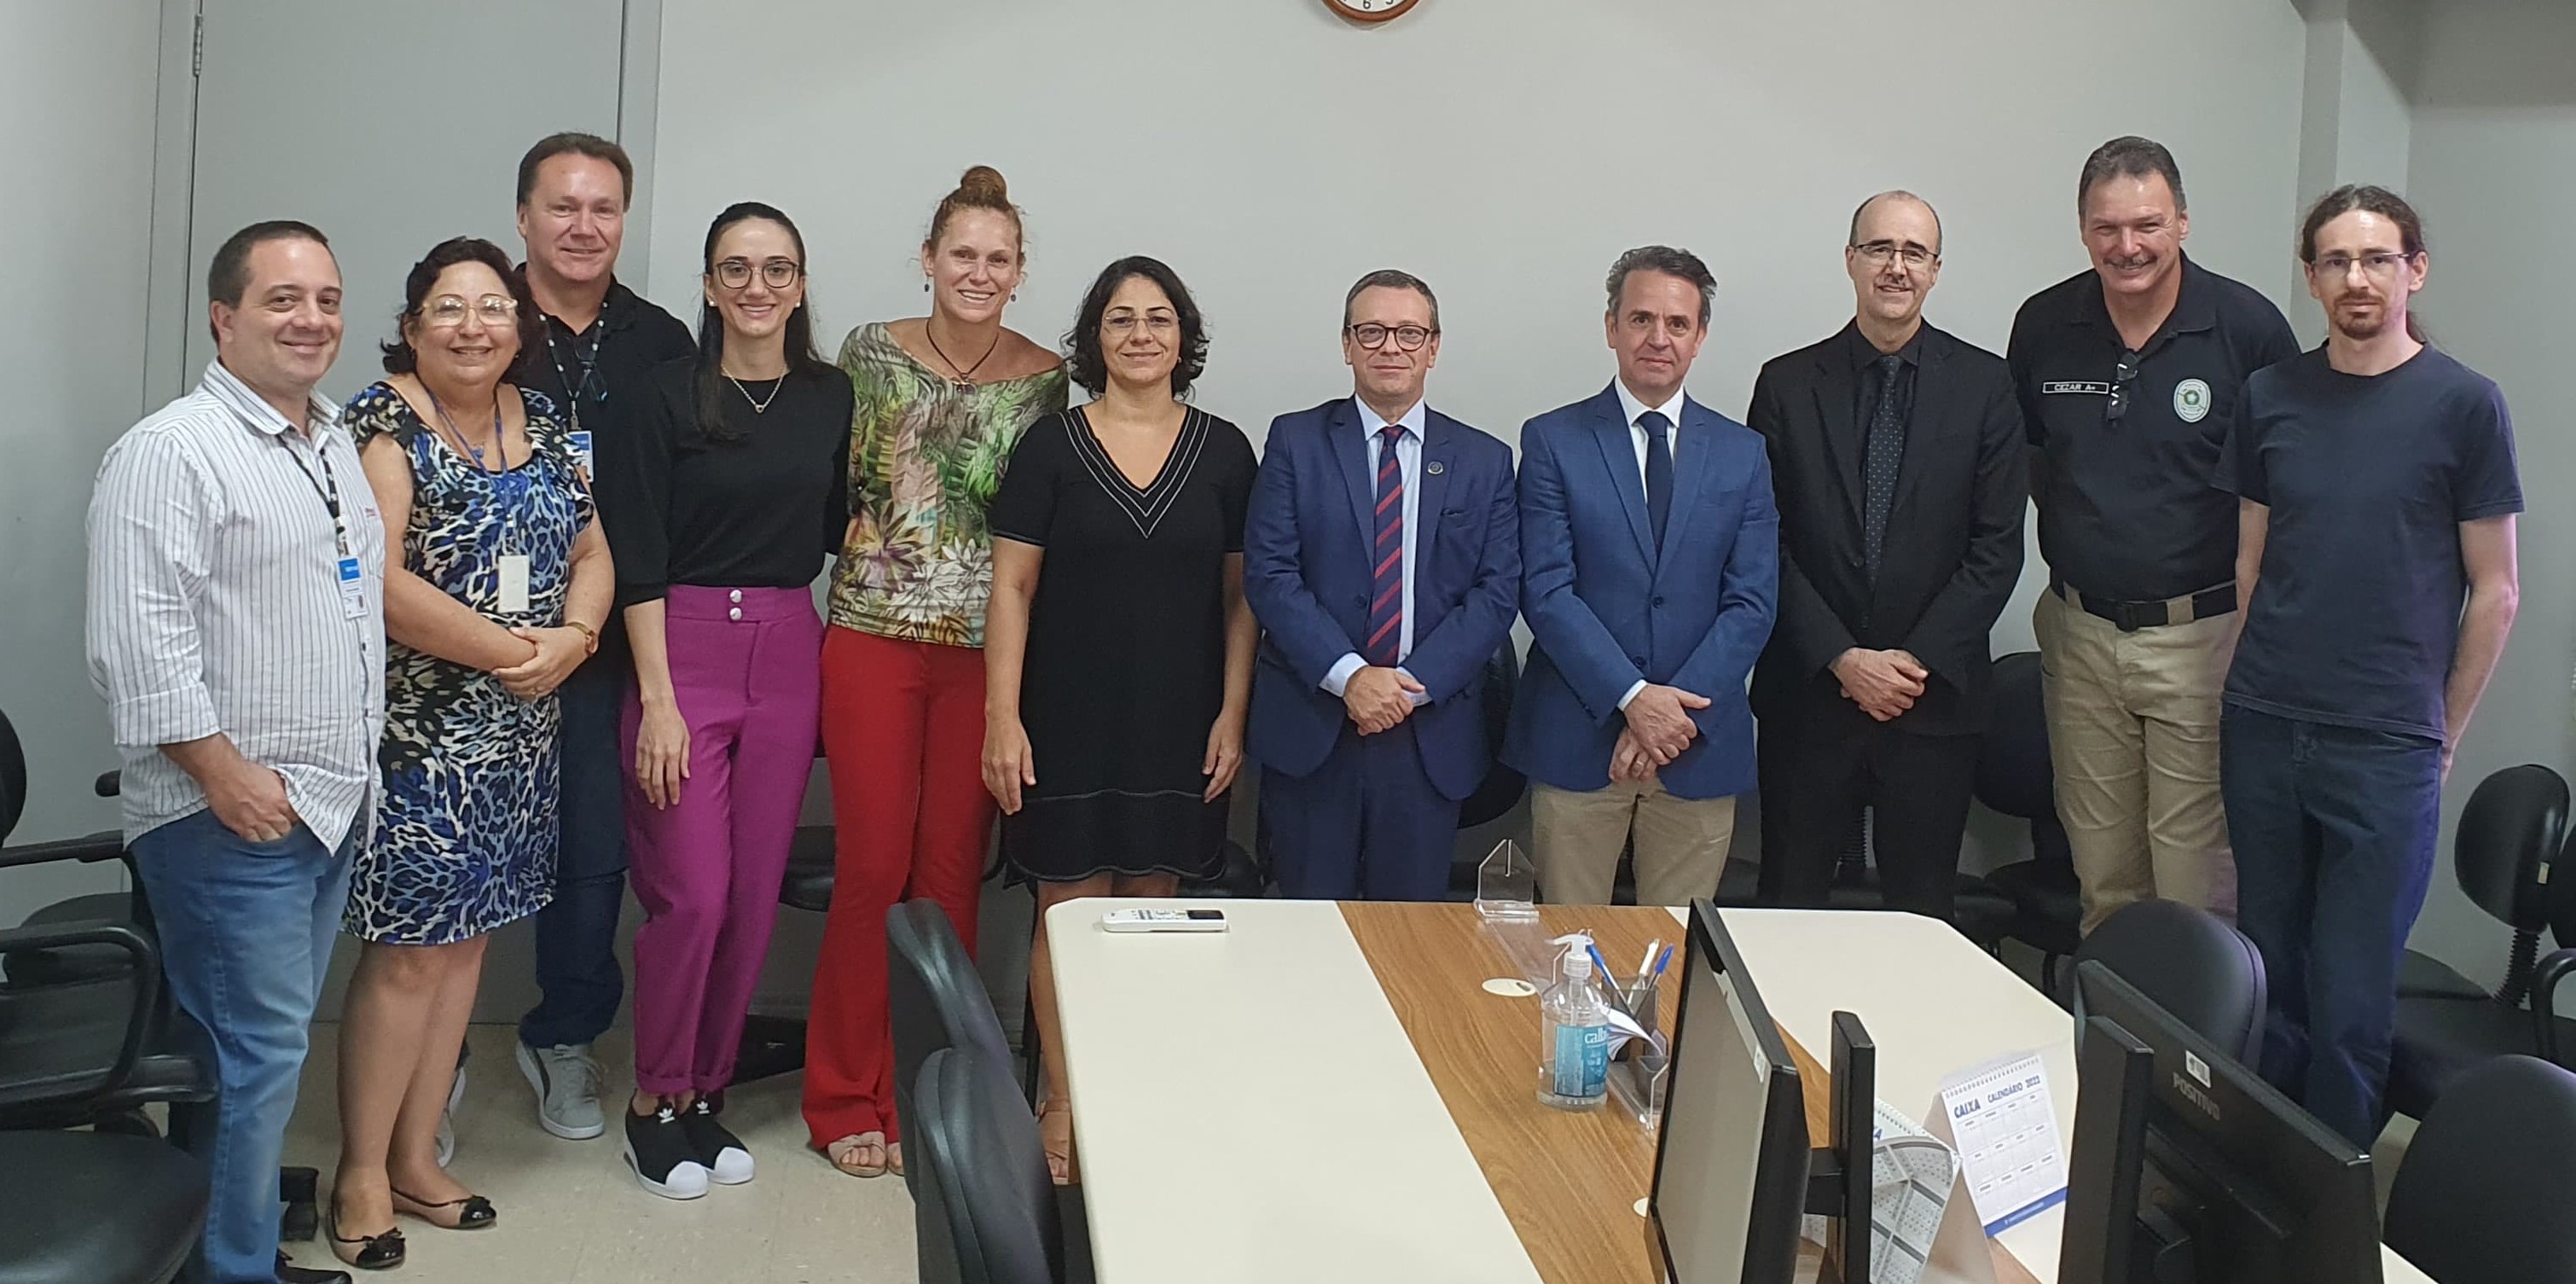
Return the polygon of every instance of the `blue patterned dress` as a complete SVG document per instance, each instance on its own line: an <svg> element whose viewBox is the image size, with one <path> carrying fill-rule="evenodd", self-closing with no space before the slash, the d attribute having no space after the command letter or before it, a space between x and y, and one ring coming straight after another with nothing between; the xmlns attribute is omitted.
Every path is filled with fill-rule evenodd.
<svg viewBox="0 0 2576 1284"><path fill-rule="evenodd" d="M379 752L381 779L373 838L355 865L344 928L364 940L413 945L447 944L472 937L538 911L551 899L558 840L558 700L551 695L531 703L512 695L492 675L394 643L388 646L386 731ZM522 389L531 457L510 473L488 473L429 428L390 386L377 382L352 399L345 418L361 444L389 435L409 459L415 490L400 565L503 627L553 627L563 622L575 538L595 518L591 490L545 395ZM499 562L509 552L529 557L529 610L511 615L500 611Z"/></svg>

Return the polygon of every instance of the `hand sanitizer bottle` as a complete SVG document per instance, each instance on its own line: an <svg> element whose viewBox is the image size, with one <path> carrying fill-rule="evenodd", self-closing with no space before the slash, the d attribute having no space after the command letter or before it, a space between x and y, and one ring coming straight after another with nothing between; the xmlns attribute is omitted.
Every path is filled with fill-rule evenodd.
<svg viewBox="0 0 2576 1284"><path fill-rule="evenodd" d="M1539 1099L1547 1105L1566 1110L1599 1109L1606 1097L1610 1028L1608 1008L1593 984L1589 937L1578 934L1557 940L1567 946L1560 965L1558 982L1543 996Z"/></svg>

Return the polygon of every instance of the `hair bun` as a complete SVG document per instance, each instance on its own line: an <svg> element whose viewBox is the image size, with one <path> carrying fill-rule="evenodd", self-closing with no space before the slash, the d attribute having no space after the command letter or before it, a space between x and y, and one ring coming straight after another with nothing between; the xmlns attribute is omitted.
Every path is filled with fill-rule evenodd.
<svg viewBox="0 0 2576 1284"><path fill-rule="evenodd" d="M1008 197L1006 181L996 169L982 164L968 167L961 176L956 194L973 202L1007 203Z"/></svg>

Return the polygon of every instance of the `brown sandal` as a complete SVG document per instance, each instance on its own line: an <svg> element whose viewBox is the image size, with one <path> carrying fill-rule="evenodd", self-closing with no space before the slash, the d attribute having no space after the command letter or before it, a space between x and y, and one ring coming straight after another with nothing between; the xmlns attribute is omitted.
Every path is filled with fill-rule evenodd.
<svg viewBox="0 0 2576 1284"><path fill-rule="evenodd" d="M1073 1156L1073 1138L1069 1103L1051 1097L1040 1106L1038 1117L1042 1145L1054 1184L1060 1186L1076 1184L1078 1175ZM1063 1116L1066 1120L1060 1144L1052 1139L1047 1121L1056 1116Z"/></svg>

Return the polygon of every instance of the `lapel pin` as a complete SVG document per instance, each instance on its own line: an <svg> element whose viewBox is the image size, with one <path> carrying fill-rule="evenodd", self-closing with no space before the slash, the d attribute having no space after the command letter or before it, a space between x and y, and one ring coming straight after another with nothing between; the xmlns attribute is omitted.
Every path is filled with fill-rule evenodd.
<svg viewBox="0 0 2576 1284"><path fill-rule="evenodd" d="M1445 471L1445 465L1443 461L1434 460L1429 462L1426 467L1429 475L1442 475Z"/></svg>

